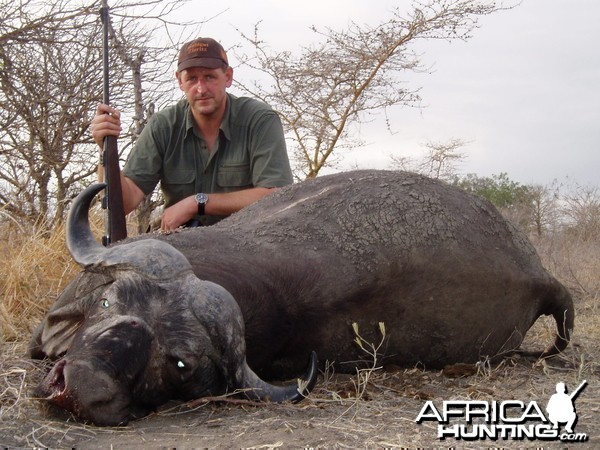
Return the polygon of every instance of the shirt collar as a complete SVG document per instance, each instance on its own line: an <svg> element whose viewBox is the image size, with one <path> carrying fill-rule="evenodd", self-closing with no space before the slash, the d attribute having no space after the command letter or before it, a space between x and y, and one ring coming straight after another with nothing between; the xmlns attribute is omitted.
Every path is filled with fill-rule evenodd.
<svg viewBox="0 0 600 450"><path fill-rule="evenodd" d="M232 97L233 98L232 94L227 93L226 109L222 121L220 125L220 129L227 140L231 140L230 124L231 108ZM186 102L186 134L195 129L195 120L188 102L184 99Z"/></svg>

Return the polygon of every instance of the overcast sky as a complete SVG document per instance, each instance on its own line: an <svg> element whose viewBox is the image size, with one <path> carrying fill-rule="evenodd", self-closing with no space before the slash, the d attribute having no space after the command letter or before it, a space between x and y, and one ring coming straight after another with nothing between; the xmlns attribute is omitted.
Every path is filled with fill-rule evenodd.
<svg viewBox="0 0 600 450"><path fill-rule="evenodd" d="M389 168L391 155L406 156L422 154L427 141L446 142L455 137L470 143L461 150L469 156L460 168L461 173L476 173L482 177L506 172L510 178L524 184L549 184L554 180L575 182L584 185L600 185L600 27L600 0L523 0L521 5L512 10L499 12L480 19L480 26L469 41L427 43L423 47L423 63L434 66L434 73L420 76L411 81L422 87L421 95L426 109L396 108L391 115L393 135L386 129L383 114L376 121L362 128L362 137L368 144L345 157L344 167ZM222 0L218 2L194 2L185 9L197 21L225 11L202 26L201 34L219 39L227 49L241 41L235 27L251 34L254 24L262 19L261 36L275 50L297 50L300 45L309 45L319 38L308 29L312 25L319 27L345 28L350 20L375 26L389 15L395 5L406 5L409 1L371 0Z"/></svg>

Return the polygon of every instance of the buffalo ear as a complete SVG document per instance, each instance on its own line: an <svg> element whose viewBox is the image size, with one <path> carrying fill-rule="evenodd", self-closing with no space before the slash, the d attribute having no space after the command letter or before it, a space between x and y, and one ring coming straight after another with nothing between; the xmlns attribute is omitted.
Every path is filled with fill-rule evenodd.
<svg viewBox="0 0 600 450"><path fill-rule="evenodd" d="M294 382L286 386L273 385L260 379L248 365L246 359L245 330L243 315L237 303L230 293L219 285L206 281L201 281L192 275L185 285L191 297L190 302L190 308L198 321L212 338L213 351L219 356L219 368L229 388L243 390L245 395L249 398L278 402L291 401L295 402L300 400L314 387L318 373L316 355L311 355L309 368L304 385L308 386L301 392L298 383Z"/></svg>
<svg viewBox="0 0 600 450"><path fill-rule="evenodd" d="M85 319L88 310L89 296L95 289L114 281L110 278L96 274L88 274L84 272L78 275L64 290L50 309L46 316L34 332L29 345L29 356L36 359L47 358L56 359L67 352L79 327Z"/></svg>
<svg viewBox="0 0 600 450"><path fill-rule="evenodd" d="M190 310L198 322L211 338L212 352L219 357L218 363L221 371L229 385L233 381L241 363L245 360L245 341L243 316L236 301L228 291L219 285L208 281L200 280L191 273L183 284L185 291L184 295L188 298Z"/></svg>

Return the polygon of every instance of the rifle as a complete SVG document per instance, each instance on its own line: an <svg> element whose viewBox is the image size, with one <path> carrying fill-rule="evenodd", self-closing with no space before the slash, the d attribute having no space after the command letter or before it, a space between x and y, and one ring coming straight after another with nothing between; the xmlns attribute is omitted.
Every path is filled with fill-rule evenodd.
<svg viewBox="0 0 600 450"><path fill-rule="evenodd" d="M581 391L587 384L587 380L584 380L569 396L571 400L573 400L578 396Z"/></svg>
<svg viewBox="0 0 600 450"><path fill-rule="evenodd" d="M120 176L119 158L118 151L117 140L115 136L106 136L104 140L102 160L105 174L106 190L102 205L105 210L105 234L102 239L103 246L107 246L127 237L127 233ZM109 29L110 25L109 20L109 9L107 4L107 0L103 0L100 15L103 26L103 102L109 106L109 54L108 49Z"/></svg>

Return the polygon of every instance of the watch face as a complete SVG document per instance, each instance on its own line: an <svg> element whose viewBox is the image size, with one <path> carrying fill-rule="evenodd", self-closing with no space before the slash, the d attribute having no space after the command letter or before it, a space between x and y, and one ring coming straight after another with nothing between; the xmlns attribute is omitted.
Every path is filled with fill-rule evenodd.
<svg viewBox="0 0 600 450"><path fill-rule="evenodd" d="M197 193L195 197L197 203L200 204L206 204L208 200L208 195L204 193Z"/></svg>

